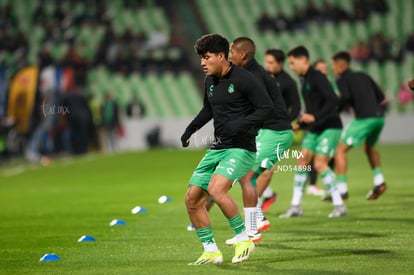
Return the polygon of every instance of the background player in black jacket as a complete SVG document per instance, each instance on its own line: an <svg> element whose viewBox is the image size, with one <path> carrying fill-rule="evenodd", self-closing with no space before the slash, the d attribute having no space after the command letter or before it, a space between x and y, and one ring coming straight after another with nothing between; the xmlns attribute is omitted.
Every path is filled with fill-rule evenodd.
<svg viewBox="0 0 414 275"><path fill-rule="evenodd" d="M299 114L301 105L296 82L294 80L283 68L285 59L285 55L284 52L278 49L268 49L265 54L264 62L266 70L274 77L279 88L285 103L288 113L290 122L296 120Z"/></svg>
<svg viewBox="0 0 414 275"><path fill-rule="evenodd" d="M324 190L320 189L317 185L318 174L314 168L312 166L312 168L309 174L309 185L306 192L309 194L319 196L324 196L325 194ZM323 74L328 77L328 65L325 60L321 59L317 59L313 64L313 68L319 71ZM334 159L333 157L329 163L330 168L334 171Z"/></svg>
<svg viewBox="0 0 414 275"><path fill-rule="evenodd" d="M303 141L301 152L303 156L298 159L294 181L294 190L290 208L280 217L285 218L302 215L301 200L302 202L303 191L312 158L314 167L321 176L323 182L331 195L333 200L334 210L329 215L330 218L343 216L347 214L347 210L340 195L335 183L335 175L328 165L329 160L334 156L335 150L340 137L342 125L341 121L337 112L337 107L338 99L326 77L320 72L314 69L309 62L309 54L307 49L301 45L289 51L288 58L291 69L300 76L302 77L302 95L305 105L305 111L298 119L299 127L306 129L307 132Z"/></svg>
<svg viewBox="0 0 414 275"><path fill-rule="evenodd" d="M185 148L189 144L191 135L212 119L214 120L214 130L215 140L195 170L190 180L185 198L185 202L190 219L196 230L197 235L204 248L204 253L192 264L197 265L222 263L223 257L215 242L208 213L205 207L206 199L210 196L219 206L236 235L235 252L232 262L237 263L247 260L254 249L254 243L248 238L243 220L238 210L238 206L228 192L234 181L244 176L251 168L255 162L256 150L255 138L258 126L274 115L275 109L263 85L252 75L246 71L233 65L228 62L229 43L227 39L217 34L202 35L196 42L195 49L201 60L201 65L206 76L205 83L203 108L186 129L181 138L182 144Z"/></svg>
<svg viewBox="0 0 414 275"><path fill-rule="evenodd" d="M278 49L269 49L265 52L264 61L264 65L267 72L271 74L276 80L277 85L281 93L287 109L289 120L292 122L296 120L299 114L300 110L300 100L296 83L293 79L283 68L285 59L285 55L283 51ZM263 200L262 207L262 212L267 212L272 204L276 201L277 197L277 193L273 191L270 185L262 193Z"/></svg>
<svg viewBox="0 0 414 275"><path fill-rule="evenodd" d="M258 224L257 229L261 232L270 228L270 223L264 216L261 210L261 199L258 197L269 184L273 174L274 166L278 160L278 154L282 155L285 150L289 148L293 141L293 133L292 129L284 101L275 81L255 59L255 55L256 49L254 41L247 37L238 37L231 44L229 57L233 64L239 66L253 74L265 87L273 103L276 110L275 115L264 122L256 138L257 150L256 162L247 175L240 180L243 190L243 198L245 209L246 226L253 234L256 230L256 210L257 214ZM229 245L232 240L226 241ZM257 183L257 193L256 190L256 181Z"/></svg>
<svg viewBox="0 0 414 275"><path fill-rule="evenodd" d="M380 156L378 152L374 147L379 137L384 125L384 107L386 103L385 96L381 90L371 77L362 72L355 72L350 70L350 66L351 58L348 52L337 52L333 57L333 70L337 76L337 83L340 93L340 102L339 106L340 110L351 107L356 116L344 130L336 152L335 161L337 176L337 185L341 194L347 194L347 183L346 176L347 164L346 153L351 147L363 145L366 154L373 172L374 182L374 188L367 194L367 199L371 200L376 199L386 190L386 186L380 164Z"/></svg>

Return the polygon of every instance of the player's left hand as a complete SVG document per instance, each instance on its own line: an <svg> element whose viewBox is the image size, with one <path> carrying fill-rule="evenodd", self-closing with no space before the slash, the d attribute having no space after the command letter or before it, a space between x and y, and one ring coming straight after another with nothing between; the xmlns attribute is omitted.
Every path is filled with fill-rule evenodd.
<svg viewBox="0 0 414 275"><path fill-rule="evenodd" d="M308 124L315 122L315 118L314 115L307 113L303 113L299 119L299 123L300 122Z"/></svg>

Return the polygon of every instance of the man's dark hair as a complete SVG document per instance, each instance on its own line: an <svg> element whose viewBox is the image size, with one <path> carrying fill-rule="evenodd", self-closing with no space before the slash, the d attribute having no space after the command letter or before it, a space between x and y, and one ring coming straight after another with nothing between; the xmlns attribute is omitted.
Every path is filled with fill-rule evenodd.
<svg viewBox="0 0 414 275"><path fill-rule="evenodd" d="M246 53L249 58L250 59L254 58L254 57L256 50L256 46L253 40L247 37L239 37L232 41L233 45L235 45L240 49L241 49L246 52Z"/></svg>
<svg viewBox="0 0 414 275"><path fill-rule="evenodd" d="M287 56L292 56L296 58L299 57L305 57L309 59L309 53L307 49L303 46L298 46L292 49L288 52Z"/></svg>
<svg viewBox="0 0 414 275"><path fill-rule="evenodd" d="M228 40L224 37L218 34L206 34L199 38L196 42L194 46L196 53L201 56L209 52L217 54L223 52L225 56L226 60L228 58L229 50L229 44Z"/></svg>
<svg viewBox="0 0 414 275"><path fill-rule="evenodd" d="M333 55L332 59L335 61L338 60L342 60L348 63L348 65L351 61L351 57L349 53L345 51L340 51Z"/></svg>
<svg viewBox="0 0 414 275"><path fill-rule="evenodd" d="M265 53L266 55L270 55L274 57L277 62L282 63L285 61L285 55L283 51L278 49L268 49Z"/></svg>

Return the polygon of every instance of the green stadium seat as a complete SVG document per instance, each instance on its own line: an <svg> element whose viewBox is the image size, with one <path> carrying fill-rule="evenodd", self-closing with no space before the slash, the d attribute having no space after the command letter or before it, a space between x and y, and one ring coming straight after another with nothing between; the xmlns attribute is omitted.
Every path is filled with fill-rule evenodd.
<svg viewBox="0 0 414 275"><path fill-rule="evenodd" d="M189 107L190 114L194 115L198 113L201 109L203 100L200 94L199 88L196 84L193 78L189 72L182 72L182 73L178 75L177 83L179 86L180 91L184 91L186 95L186 102L188 109Z"/></svg>
<svg viewBox="0 0 414 275"><path fill-rule="evenodd" d="M151 94L154 100L153 105L154 103L158 105L159 115L161 117L173 117L174 113L173 108L168 100L164 90L160 83L158 75L154 74L155 73L151 73L147 75L146 81L149 88Z"/></svg>
<svg viewBox="0 0 414 275"><path fill-rule="evenodd" d="M141 75L137 73L134 73L130 75L128 79L129 85L131 89L132 95L134 95L142 102L145 107L146 111L146 117L158 117L158 113L157 106L156 104L153 104L153 101L150 95L150 92L145 84L145 81Z"/></svg>

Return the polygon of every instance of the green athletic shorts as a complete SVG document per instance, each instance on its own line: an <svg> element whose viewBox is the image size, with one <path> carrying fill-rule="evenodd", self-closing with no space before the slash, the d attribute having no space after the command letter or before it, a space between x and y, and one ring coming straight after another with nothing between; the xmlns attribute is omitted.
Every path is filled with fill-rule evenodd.
<svg viewBox="0 0 414 275"><path fill-rule="evenodd" d="M310 132L306 133L306 134L302 143L302 148L307 149L314 152L315 154L328 156L333 157L335 153L337 146L341 136L341 129L326 129L321 133L317 134L317 133Z"/></svg>
<svg viewBox="0 0 414 275"><path fill-rule="evenodd" d="M293 141L293 131L291 130L278 131L267 129L261 129L258 134L256 138L256 146L257 148L256 161L252 169L253 170L259 173L263 169L270 170L275 165L277 161L283 160L283 152L288 149L291 145Z"/></svg>
<svg viewBox="0 0 414 275"><path fill-rule="evenodd" d="M341 137L341 142L349 146L360 146L365 140L368 145L374 145L378 140L383 128L384 124L384 117L374 118L353 119L344 130Z"/></svg>
<svg viewBox="0 0 414 275"><path fill-rule="evenodd" d="M244 149L236 148L229 148L231 149L212 150L208 150L198 165L189 181L190 184L195 185L207 191L212 176L215 174L219 174L224 176L230 180L233 181L237 180L244 176L251 169L254 164L255 158L256 157L255 153Z"/></svg>

